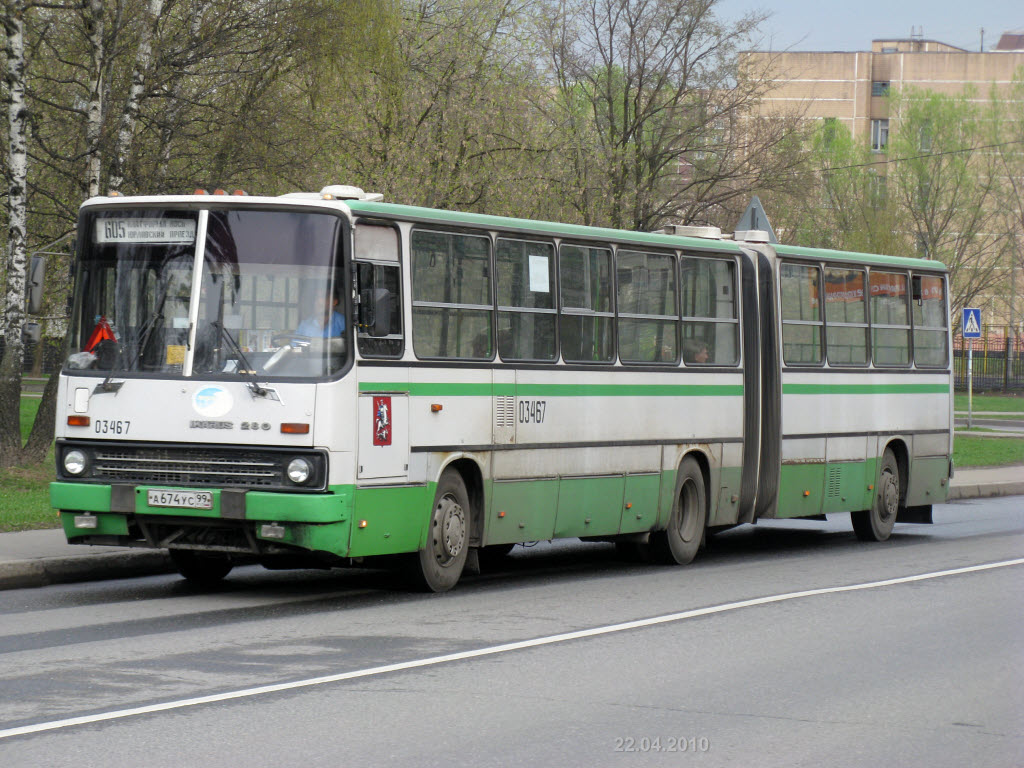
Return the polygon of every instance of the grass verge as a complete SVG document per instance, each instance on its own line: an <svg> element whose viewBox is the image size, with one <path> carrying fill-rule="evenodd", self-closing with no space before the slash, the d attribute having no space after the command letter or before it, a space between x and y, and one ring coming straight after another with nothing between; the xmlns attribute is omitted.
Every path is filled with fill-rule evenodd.
<svg viewBox="0 0 1024 768"><path fill-rule="evenodd" d="M991 411L1018 412L1024 414L1024 396L1009 394L975 394L973 398L973 409L975 413L982 411ZM968 397L966 393L954 393L954 410L966 412L968 408Z"/></svg>
<svg viewBox="0 0 1024 768"><path fill-rule="evenodd" d="M1004 438L992 438L956 435L954 442L954 466L962 467L1000 466L1024 463L1024 439Z"/></svg>
<svg viewBox="0 0 1024 768"><path fill-rule="evenodd" d="M54 479L54 458L52 445L43 462L10 468L0 468L0 532L59 527L59 521L49 502L49 483ZM40 403L39 398L22 398L20 425L23 440L27 438Z"/></svg>

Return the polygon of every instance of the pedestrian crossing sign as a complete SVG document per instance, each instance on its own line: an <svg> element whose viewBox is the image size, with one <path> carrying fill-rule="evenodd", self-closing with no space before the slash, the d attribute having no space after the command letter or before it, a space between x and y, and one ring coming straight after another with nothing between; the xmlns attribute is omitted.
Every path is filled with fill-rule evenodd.
<svg viewBox="0 0 1024 768"><path fill-rule="evenodd" d="M981 310L978 308L963 308L962 313L962 334L963 338L981 338Z"/></svg>

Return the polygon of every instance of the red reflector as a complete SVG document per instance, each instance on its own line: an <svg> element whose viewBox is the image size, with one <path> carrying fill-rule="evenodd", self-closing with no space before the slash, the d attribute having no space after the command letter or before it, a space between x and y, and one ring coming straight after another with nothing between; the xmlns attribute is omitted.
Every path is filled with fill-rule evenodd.
<svg viewBox="0 0 1024 768"><path fill-rule="evenodd" d="M206 189L197 188L194 192L193 194L198 195L205 195L209 194Z"/></svg>
<svg viewBox="0 0 1024 768"><path fill-rule="evenodd" d="M70 426L75 426L86 427L90 425L91 421L89 416L73 415L67 416L67 424Z"/></svg>
<svg viewBox="0 0 1024 768"><path fill-rule="evenodd" d="M308 434L310 430L310 425L307 423L282 423L280 429L281 432L287 434Z"/></svg>
<svg viewBox="0 0 1024 768"><path fill-rule="evenodd" d="M213 194L216 195L227 195L227 193L224 189L218 188L214 190Z"/></svg>
<svg viewBox="0 0 1024 768"><path fill-rule="evenodd" d="M237 189L232 192L232 195L237 196L247 196L247 194L244 190L238 189Z"/></svg>

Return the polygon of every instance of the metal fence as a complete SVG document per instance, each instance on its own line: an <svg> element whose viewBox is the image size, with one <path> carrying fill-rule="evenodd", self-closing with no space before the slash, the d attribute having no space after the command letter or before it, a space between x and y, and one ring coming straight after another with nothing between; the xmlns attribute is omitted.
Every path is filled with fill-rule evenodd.
<svg viewBox="0 0 1024 768"><path fill-rule="evenodd" d="M45 339L39 342L27 342L24 348L22 373L26 375L47 375L59 372L62 362L64 346L63 340ZM3 338L0 336L0 355L2 355L5 346Z"/></svg>
<svg viewBox="0 0 1024 768"><path fill-rule="evenodd" d="M1018 334L1011 334L1006 326L985 327L982 338L964 340L958 333L953 339L954 369L954 385L956 390L967 390L967 371L968 349L973 349L973 388L977 391L1009 391L1024 392L1024 337Z"/></svg>

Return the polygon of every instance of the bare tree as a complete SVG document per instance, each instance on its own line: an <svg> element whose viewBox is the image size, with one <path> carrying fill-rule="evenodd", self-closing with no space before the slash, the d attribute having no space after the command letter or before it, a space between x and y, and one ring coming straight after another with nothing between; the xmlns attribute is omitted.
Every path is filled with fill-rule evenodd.
<svg viewBox="0 0 1024 768"><path fill-rule="evenodd" d="M1000 276L1000 258L1006 235L1000 224L1000 206L995 198L998 190L997 156L981 148L985 145L984 127L970 93L953 96L907 88L889 97L897 128L890 137L888 153L899 161L890 163L888 187L917 246L918 255L946 263L951 275L951 307L955 313L991 290Z"/></svg>
<svg viewBox="0 0 1024 768"><path fill-rule="evenodd" d="M754 35L763 15L748 15L734 23L725 23L715 13L716 0L563 0L548 6L557 21L542 30L555 96L548 115L562 135L566 177L561 186L584 222L648 231L667 221L697 222L717 219L732 204L758 190L768 190L790 183L793 169L802 162L798 142L789 141L797 123L787 118L747 120L768 85L768 68L738 67L738 52Z"/></svg>
<svg viewBox="0 0 1024 768"><path fill-rule="evenodd" d="M113 154L109 182L110 187L115 190L120 188L124 180L124 171L128 158L140 109L140 104L153 56L153 40L163 12L164 0L148 0L141 22L136 54L129 87L118 129L116 145Z"/></svg>

